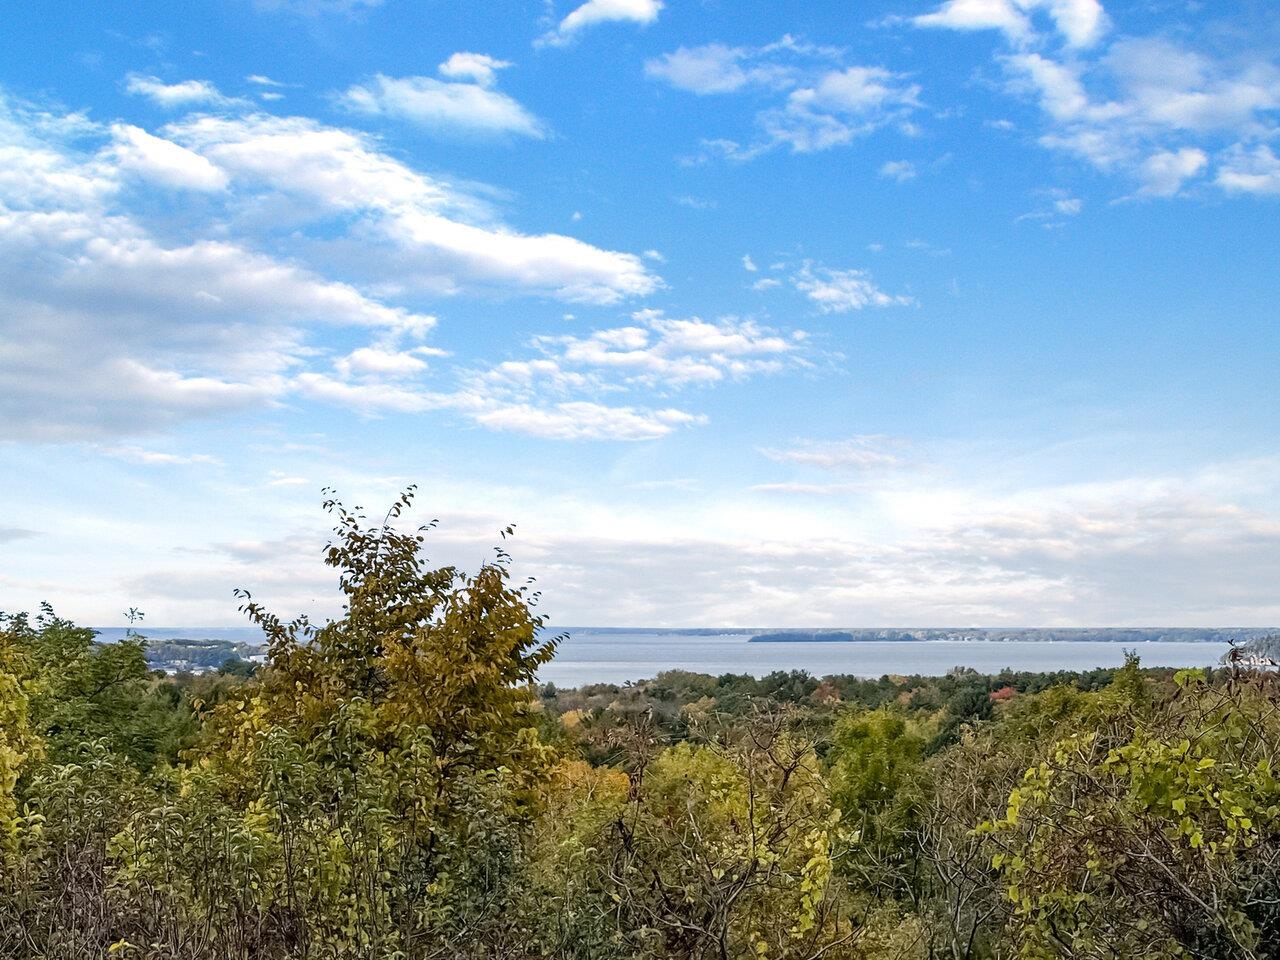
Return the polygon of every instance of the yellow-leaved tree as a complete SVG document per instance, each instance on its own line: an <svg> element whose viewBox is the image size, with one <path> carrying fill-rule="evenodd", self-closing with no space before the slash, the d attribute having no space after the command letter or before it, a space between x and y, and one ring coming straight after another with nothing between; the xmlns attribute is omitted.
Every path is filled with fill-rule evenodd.
<svg viewBox="0 0 1280 960"><path fill-rule="evenodd" d="M492 950L518 935L509 905L518 881L523 838L554 759L537 737L535 673L554 653L555 640L544 638L530 584L512 585L507 555L501 550L474 575L428 564L421 553L428 526L405 533L393 526L412 505L411 487L378 523L329 496L324 505L337 521L324 560L337 570L345 607L341 616L322 625L279 619L242 592L244 612L267 633L268 662L257 684L206 713L204 740L184 771L174 801L116 839L135 883L154 886L156 877L176 877L147 936L162 940L167 931L210 929L210 950L233 956L250 941L288 954L333 956L466 955L471 943Z"/></svg>

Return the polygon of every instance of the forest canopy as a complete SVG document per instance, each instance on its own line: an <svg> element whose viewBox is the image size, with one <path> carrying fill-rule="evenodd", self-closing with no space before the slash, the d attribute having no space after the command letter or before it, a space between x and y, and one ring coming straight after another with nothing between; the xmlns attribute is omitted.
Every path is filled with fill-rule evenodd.
<svg viewBox="0 0 1280 960"><path fill-rule="evenodd" d="M149 670L142 636L107 645L52 611L0 615L0 956L18 958L486 958L839 960L843 958L1274 957L1280 949L1280 714L1273 675L1237 665L1209 671L1144 670L1132 656L1123 668L1080 673L816 678L802 672L712 677L675 670L629 684L559 690L537 678L557 648L530 583L514 583L504 549L473 574L426 561L429 528L400 530L412 490L378 522L328 497L335 532L323 555L337 573L344 613L325 624L283 619L243 593L243 611L263 629L268 655L262 668L172 676Z"/></svg>

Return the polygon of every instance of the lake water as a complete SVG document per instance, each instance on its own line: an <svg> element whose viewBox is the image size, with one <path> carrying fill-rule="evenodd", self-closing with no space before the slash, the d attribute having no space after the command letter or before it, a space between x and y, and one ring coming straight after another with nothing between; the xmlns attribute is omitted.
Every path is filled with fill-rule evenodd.
<svg viewBox="0 0 1280 960"><path fill-rule="evenodd" d="M600 682L618 683L652 677L663 670L680 669L709 674L744 673L761 676L776 670L805 670L816 676L843 673L875 678L885 674L943 675L954 666L967 666L984 673L996 673L1005 668L1029 671L1085 670L1122 665L1125 649L1134 649L1146 666L1195 667L1215 665L1228 648L1225 643L1160 641L1132 644L1090 641L1058 642L1014 641L888 641L748 643L749 634L708 635L703 633L656 632L643 630L598 632L578 629L560 646L556 659L542 669L539 678L566 688ZM176 637L220 639L235 642L260 643L263 635L255 628L151 628L142 631L155 640ZM117 640L125 631L106 627L99 635L105 640Z"/></svg>
<svg viewBox="0 0 1280 960"><path fill-rule="evenodd" d="M565 688L600 682L620 683L654 676L661 671L675 668L708 674L741 673L762 676L776 670L805 670L814 675L845 674L874 677L890 674L942 675L955 666L971 667L982 673L997 673L1006 668L1028 671L1086 670L1123 664L1126 644L1110 642L887 641L750 643L745 635L711 636L637 632L575 633L560 645L556 659L542 669L539 678ZM1145 666L1198 667L1216 665L1229 645L1215 642L1161 642L1132 644Z"/></svg>

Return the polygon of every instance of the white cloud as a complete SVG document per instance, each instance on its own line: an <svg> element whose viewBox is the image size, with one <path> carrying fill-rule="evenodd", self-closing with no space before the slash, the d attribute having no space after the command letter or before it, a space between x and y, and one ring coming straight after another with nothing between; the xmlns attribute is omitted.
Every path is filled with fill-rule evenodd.
<svg viewBox="0 0 1280 960"><path fill-rule="evenodd" d="M4 356L0 407L6 435L55 440L146 431L183 419L225 414L273 402L288 390L290 370L305 361L305 329L320 324L423 331L432 319L381 304L345 284L328 281L225 242L205 241L178 247L163 247L124 222L84 214L31 214L0 215L5 295L0 296L0 313L14 320L0 323L0 355ZM49 253L60 255L52 270Z"/></svg>
<svg viewBox="0 0 1280 960"><path fill-rule="evenodd" d="M903 466L903 459L894 450L902 446L902 442L892 438L876 435L862 435L839 441L802 441L787 449L761 449L761 454L776 462L790 463L830 470L847 470L862 471Z"/></svg>
<svg viewBox="0 0 1280 960"><path fill-rule="evenodd" d="M1020 53L1003 58L1015 92L1031 93L1039 102L1049 126L1039 140L1044 146L1072 153L1105 172L1120 172L1138 183L1140 196L1167 197L1179 195L1185 182L1206 172L1213 149L1271 137L1280 131L1272 115L1280 106L1280 72L1274 65L1256 62L1232 68L1164 40L1120 39L1097 62L1057 60L1039 53ZM1224 188L1230 177L1216 179Z"/></svg>
<svg viewBox="0 0 1280 960"><path fill-rule="evenodd" d="M546 294L572 301L611 303L652 292L662 284L635 254L603 250L571 237L555 234L525 235L503 227L468 222L479 218L474 200L448 183L417 172L374 148L361 136L300 118L251 117L235 119L200 117L169 126L167 131L174 139L209 158L231 176L234 184L303 200L314 212L327 211L357 218L360 246L368 255L362 263L375 279L405 288L441 293L490 286Z"/></svg>
<svg viewBox="0 0 1280 960"><path fill-rule="evenodd" d="M285 86L285 84L279 82L265 75L257 74L250 74L245 77L246 82L259 86L274 87L276 88Z"/></svg>
<svg viewBox="0 0 1280 960"><path fill-rule="evenodd" d="M800 348L805 336L797 330L788 337L743 320L728 318L715 322L666 318L657 310L636 311L633 325L596 330L586 336L540 336L531 342L535 355L526 359L507 360L464 376L458 388L448 393L366 398L367 404L396 402L449 409L483 426L543 438L582 440L646 440L664 436L679 428L706 423L706 417L686 409L642 405L630 396L668 395L685 388L766 375L807 363ZM322 383L313 377L307 387L313 394L348 401L358 396L332 377Z"/></svg>
<svg viewBox="0 0 1280 960"><path fill-rule="evenodd" d="M1250 150L1240 145L1234 145L1226 154L1216 178L1218 185L1228 192L1264 195L1280 195L1280 160L1267 144L1261 144Z"/></svg>
<svg viewBox="0 0 1280 960"><path fill-rule="evenodd" d="M167 466L176 465L217 465L221 463L218 458L205 454L177 454L147 449L130 445L122 446L105 446L97 448L109 456L138 464Z"/></svg>
<svg viewBox="0 0 1280 960"><path fill-rule="evenodd" d="M1003 31L1012 41L1021 42L1031 34L1031 25L1026 16L1009 0L948 0L935 11L914 17L912 21L916 26L967 31L993 29Z"/></svg>
<svg viewBox="0 0 1280 960"><path fill-rule="evenodd" d="M797 153L819 151L847 144L878 129L902 120L919 106L920 86L903 82L901 77L881 68L869 67L853 67L824 73L814 85L797 88L789 94L785 106L761 113L758 119L768 139L763 149L784 143Z"/></svg>
<svg viewBox="0 0 1280 960"><path fill-rule="evenodd" d="M505 405L476 414L475 419L486 427L517 432L547 439L570 440L653 440L668 434L679 427L702 422L703 418L675 409L647 411L626 407L613 407L585 401L573 401L544 406L521 404Z"/></svg>
<svg viewBox="0 0 1280 960"><path fill-rule="evenodd" d="M907 160L887 161L878 169L880 178L892 179L899 183L903 183L918 177L918 170L912 162Z"/></svg>
<svg viewBox="0 0 1280 960"><path fill-rule="evenodd" d="M366 414L374 414L387 411L402 413L418 413L447 406L447 401L415 389L392 383L374 381L352 383L317 372L310 371L297 375L291 387L300 396L358 410Z"/></svg>
<svg viewBox="0 0 1280 960"><path fill-rule="evenodd" d="M242 104L240 100L223 96L211 82L204 80L189 80L168 85L154 76L131 74L126 77L126 92L146 97L165 109L183 109L199 105L222 106Z"/></svg>
<svg viewBox="0 0 1280 960"><path fill-rule="evenodd" d="M747 161L779 146L789 146L793 152L812 152L839 146L896 122L906 130L909 115L920 107L920 87L881 67L863 66L831 68L843 58L843 51L799 43L787 35L777 42L756 48L730 47L719 44L680 49L646 63L646 75L700 95L733 93L751 87L787 93L781 104L758 111L754 118L761 135L748 146L724 137L702 140L704 153Z"/></svg>
<svg viewBox="0 0 1280 960"><path fill-rule="evenodd" d="M935 11L911 18L915 26L968 31L993 29L1000 31L1013 43L1020 45L1027 44L1037 37L1030 15L1036 11L1045 11L1066 43L1074 47L1088 47L1097 42L1108 27L1106 14L1098 0L948 0Z"/></svg>
<svg viewBox="0 0 1280 960"><path fill-rule="evenodd" d="M1194 148L1185 147L1175 151L1163 151L1152 155L1142 162L1139 173L1142 184L1139 194L1160 197L1170 197L1179 193L1187 180L1201 173L1209 161L1204 151Z"/></svg>
<svg viewBox="0 0 1280 960"><path fill-rule="evenodd" d="M549 391L590 390L609 392L636 387L670 389L776 372L786 365L803 362L798 347L803 335L794 334L789 338L744 319L728 318L713 323L696 318L682 319L666 318L655 310L638 313L636 325L598 330L586 336L546 336L535 338L533 345L543 356L531 361L509 361L493 367L480 381L485 390L514 391L530 398Z"/></svg>
<svg viewBox="0 0 1280 960"><path fill-rule="evenodd" d="M570 43L586 28L603 23L614 22L629 22L646 25L655 21L664 6L663 0L588 0L562 19L555 29L538 39L538 45L560 46Z"/></svg>
<svg viewBox="0 0 1280 960"><path fill-rule="evenodd" d="M384 347L365 347L357 349L335 363L335 367L343 377L364 376L399 378L420 374L427 369L427 364L417 350L391 350Z"/></svg>
<svg viewBox="0 0 1280 960"><path fill-rule="evenodd" d="M836 313L860 310L868 306L881 307L910 305L916 303L910 296L885 294L874 282L867 271L852 269L841 270L822 267L807 260L791 279L793 286L814 302L822 313Z"/></svg>
<svg viewBox="0 0 1280 960"><path fill-rule="evenodd" d="M488 428L541 438L569 440L652 440L684 427L705 423L707 418L691 410L646 404L641 398L664 396L688 387L759 376L806 364L801 347L805 336L799 330L786 337L750 322L729 318L713 323L696 319L670 319L653 309L633 313L634 325L597 330L585 336L539 336L531 340L532 357L502 361L486 368L456 370L457 382L447 388L426 379L427 365L421 358L441 353L424 347L402 350L386 339L334 360L331 372L308 370L293 376L283 388L291 395L346 407L366 416L442 410Z"/></svg>
<svg viewBox="0 0 1280 960"><path fill-rule="evenodd" d="M224 190L228 182L227 175L207 159L168 140L156 137L135 126L116 123L110 129L115 142L111 150L112 157L122 170L129 171L150 181L174 188L204 191Z"/></svg>
<svg viewBox="0 0 1280 960"><path fill-rule="evenodd" d="M141 175L175 186L223 191L229 181L215 164L192 150L124 124L85 131L111 141L96 153L76 153L56 142L40 142L37 127L0 129L0 153L22 170L22 177L0 177L0 431L6 437L58 441L146 432L194 417L221 416L276 403L289 392L292 373L309 362L311 331L329 326L373 329L387 336L422 336L435 319L376 299L349 284L330 280L301 265L269 257L227 237L167 243L152 235L139 217L120 205L132 195L119 191L127 177Z"/></svg>
<svg viewBox="0 0 1280 960"><path fill-rule="evenodd" d="M1232 185L1241 182L1228 165L1243 152L1267 146L1280 134L1280 70L1267 50L1245 48L1218 60L1186 44L1160 37L1120 36L1109 44L1102 44L1110 23L1098 0L949 0L933 11L911 19L918 26L970 30L993 29L1001 32L1014 50L997 58L1007 71L1011 91L1036 98L1043 112L1046 127L1039 139L1043 146L1073 154L1101 171L1123 175L1137 184L1136 196L1169 197L1183 195L1185 183L1209 172L1216 154L1222 163L1212 181L1228 192L1241 192ZM1036 16L1046 15L1066 49L1054 49L1050 34L1037 30ZM988 122L1007 129L1006 121Z"/></svg>
<svg viewBox="0 0 1280 960"><path fill-rule="evenodd" d="M360 113L409 121L426 128L447 132L492 135L510 134L541 139L545 134L540 122L510 96L478 83L441 81L433 78L416 76L393 78L379 74L366 84L352 85L338 100L343 106Z"/></svg>
<svg viewBox="0 0 1280 960"><path fill-rule="evenodd" d="M469 52L456 52L437 68L440 74L451 79L457 80L461 79L470 80L483 87L492 86L496 81L496 72L514 65L509 61L500 60L488 55Z"/></svg>
<svg viewBox="0 0 1280 960"><path fill-rule="evenodd" d="M773 60L769 55L780 49L776 44L765 48L730 47L717 43L694 48L682 47L645 63L646 76L664 81L674 87L701 95L731 93L750 85L783 88L794 83L794 69Z"/></svg>
<svg viewBox="0 0 1280 960"><path fill-rule="evenodd" d="M1267 125L1260 125L1259 113L1280 107L1280 71L1271 63L1257 62L1235 69L1213 62L1202 54L1167 41L1152 39L1125 39L1112 45L1102 65L1122 94L1129 115L1148 125L1165 129L1202 133L1227 130L1263 132Z"/></svg>
<svg viewBox="0 0 1280 960"><path fill-rule="evenodd" d="M758 271L758 267L751 258L749 254L743 256L741 260L744 269L749 272L754 273Z"/></svg>

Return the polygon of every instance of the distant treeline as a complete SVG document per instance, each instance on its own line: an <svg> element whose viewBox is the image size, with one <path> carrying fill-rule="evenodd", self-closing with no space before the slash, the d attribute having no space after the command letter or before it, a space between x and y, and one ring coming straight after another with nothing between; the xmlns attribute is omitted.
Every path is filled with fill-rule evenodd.
<svg viewBox="0 0 1280 960"><path fill-rule="evenodd" d="M171 638L156 640L147 639L143 630L139 635L144 644L144 653L149 666L171 672L212 670L224 667L228 661L246 663L254 656L262 653L262 649L243 643L212 639Z"/></svg>
<svg viewBox="0 0 1280 960"><path fill-rule="evenodd" d="M757 633L749 642L833 642L924 641L1063 642L1107 642L1123 644L1136 644L1150 642L1246 642L1276 634L1275 628L1183 628L1151 627L1147 628L932 628L910 629L888 628L792 629L769 630Z"/></svg>

